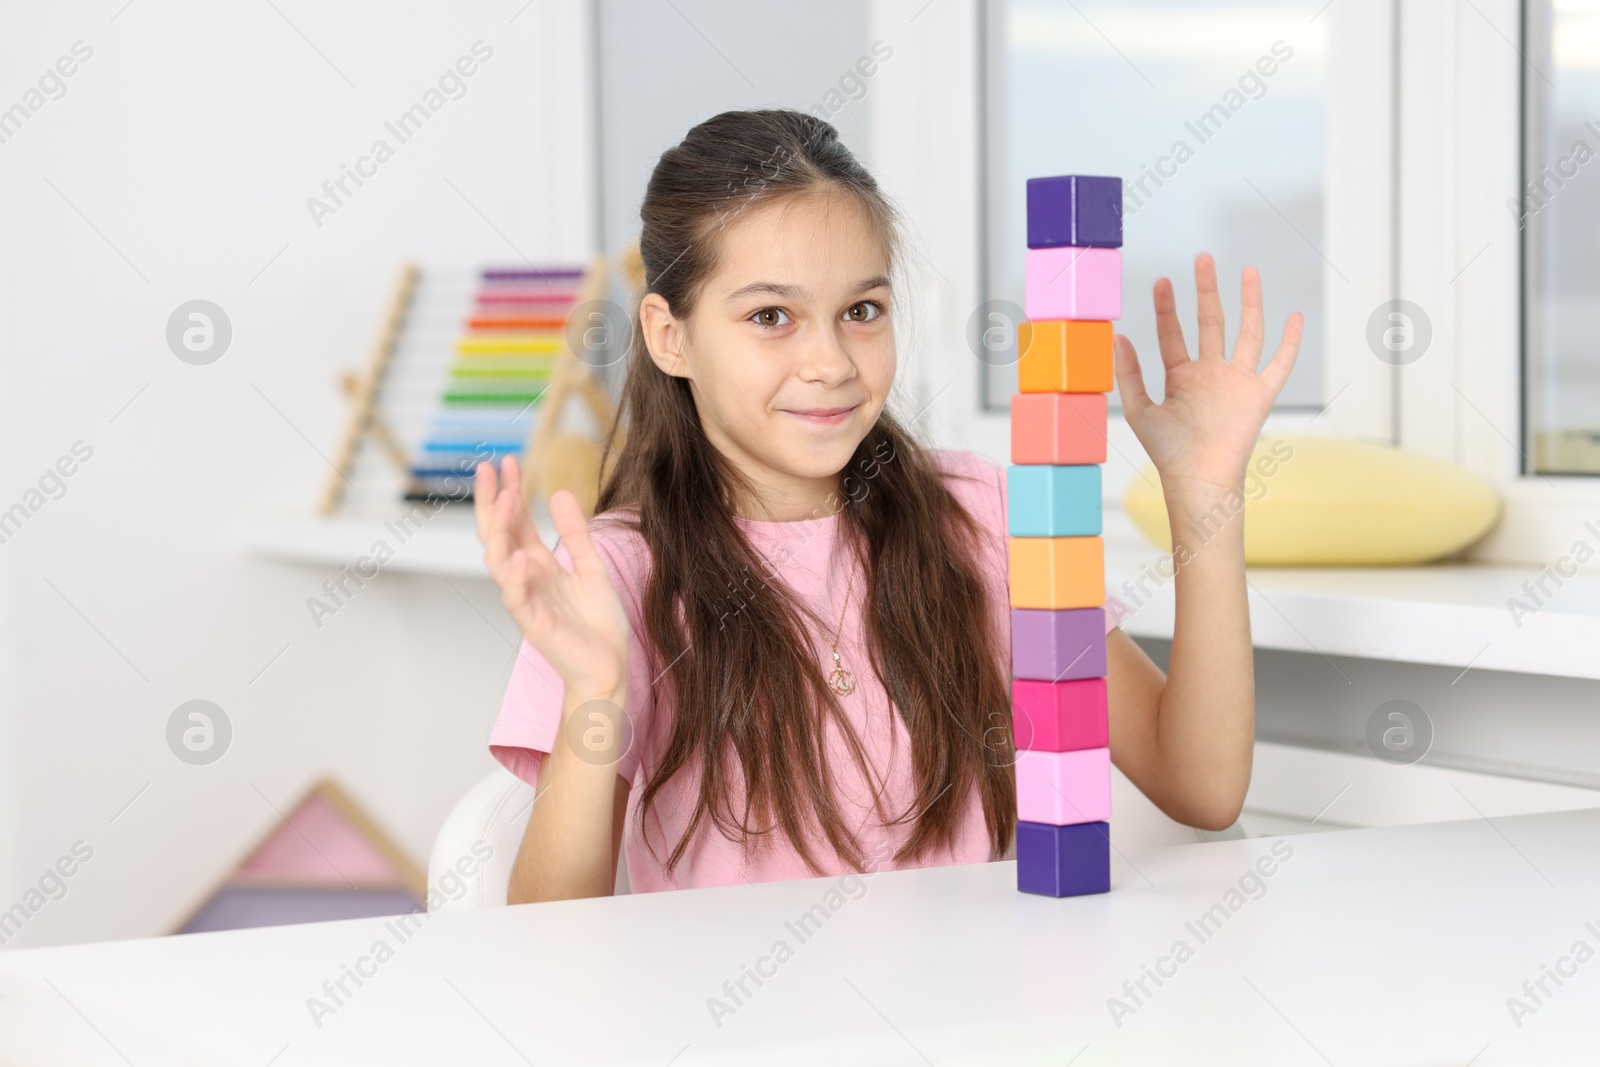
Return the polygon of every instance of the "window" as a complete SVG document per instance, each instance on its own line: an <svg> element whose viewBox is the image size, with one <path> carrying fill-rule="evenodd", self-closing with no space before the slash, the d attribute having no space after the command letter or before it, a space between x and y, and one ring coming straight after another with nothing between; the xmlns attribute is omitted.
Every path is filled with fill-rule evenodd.
<svg viewBox="0 0 1600 1067"><path fill-rule="evenodd" d="M1324 273L1333 269L1324 252L1325 73L1329 25L1317 2L1261 0L1251 3L1132 2L1064 4L1045 0L995 0L987 6L987 295L1021 304L1026 178L1065 173L1116 175L1124 178L1124 310L1119 329L1137 342L1148 388L1159 398L1164 384L1149 291L1158 276L1170 276L1193 352L1193 255L1204 250L1214 254L1231 337L1236 326L1240 270L1254 264L1263 276L1269 344L1293 309L1305 312L1308 327L1298 366L1280 399L1280 409L1318 409L1324 401L1322 313ZM984 368L984 408L1001 411L1016 388L1015 360L1000 357Z"/></svg>
<svg viewBox="0 0 1600 1067"><path fill-rule="evenodd" d="M1524 61L1522 65L1524 167L1522 191L1506 203L1517 219L1523 244L1524 327L1523 368L1525 465L1538 474L1600 474L1600 269L1595 237L1600 231L1600 122L1600 4L1578 0L1558 0L1554 5L1538 1L1526 5Z"/></svg>

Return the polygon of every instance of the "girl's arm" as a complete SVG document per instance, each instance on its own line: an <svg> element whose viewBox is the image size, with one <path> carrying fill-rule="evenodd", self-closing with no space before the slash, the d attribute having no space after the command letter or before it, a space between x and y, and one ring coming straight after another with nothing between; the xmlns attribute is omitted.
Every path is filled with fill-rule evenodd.
<svg viewBox="0 0 1600 1067"><path fill-rule="evenodd" d="M501 477L489 463L478 466L475 488L475 517L486 564L525 640L551 664L563 682L563 708L552 750L541 759L535 803L514 864L508 890L509 903L608 895L612 892L629 786L616 772L626 705L629 623L605 565L590 538L580 504L572 493L563 489L551 497L550 510L558 532L571 557L574 569L568 572L541 541L522 501L517 460L507 457Z"/></svg>
<svg viewBox="0 0 1600 1067"><path fill-rule="evenodd" d="M509 879L508 904L612 895L630 786L609 764L596 765L578 755L574 746L561 743L575 712L591 699L605 699L619 709L626 706L625 687L594 698L569 689L562 708L562 727L554 750L540 761L536 799Z"/></svg>
<svg viewBox="0 0 1600 1067"><path fill-rule="evenodd" d="M1257 373L1264 337L1260 278L1252 267L1243 271L1240 337L1231 358L1225 355L1223 316L1212 257L1202 253L1196 260L1199 358L1191 360L1177 319L1171 283L1162 277L1154 288L1158 340L1166 374L1165 398L1159 405L1148 397L1132 343L1120 335L1116 339L1116 373L1127 420L1158 469L1172 529L1176 614L1168 675L1164 675L1120 629L1108 641L1109 744L1117 767L1170 817L1189 825L1221 830L1237 819L1249 783L1254 737L1253 662L1244 571L1242 498L1245 468L1262 426L1295 361L1304 321L1298 311L1289 317L1276 355Z"/></svg>

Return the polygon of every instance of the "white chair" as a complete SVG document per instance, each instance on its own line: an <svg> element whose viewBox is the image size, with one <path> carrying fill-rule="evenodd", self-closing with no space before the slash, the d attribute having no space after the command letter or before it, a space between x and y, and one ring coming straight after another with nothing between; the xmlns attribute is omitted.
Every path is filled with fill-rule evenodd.
<svg viewBox="0 0 1600 1067"><path fill-rule="evenodd" d="M511 872L533 804L535 789L499 766L476 785L455 805L436 837L430 858L428 875L430 910L441 911L505 905ZM1245 836L1238 822L1224 831L1207 832L1175 822L1152 803L1119 771L1113 767L1112 845L1124 857L1150 848ZM620 856L615 893L629 893L625 858ZM1015 841L1005 858L1015 858Z"/></svg>
<svg viewBox="0 0 1600 1067"><path fill-rule="evenodd" d="M505 905L509 879L531 811L536 790L502 767L497 767L458 800L438 832L430 856L428 874L430 912ZM620 858L615 893L629 893L625 859Z"/></svg>

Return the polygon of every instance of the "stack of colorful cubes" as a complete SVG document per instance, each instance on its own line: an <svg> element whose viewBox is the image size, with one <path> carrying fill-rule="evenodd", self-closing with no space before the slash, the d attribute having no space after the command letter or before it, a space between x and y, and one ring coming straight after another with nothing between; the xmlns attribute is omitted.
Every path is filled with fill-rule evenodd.
<svg viewBox="0 0 1600 1067"><path fill-rule="evenodd" d="M1111 775L1107 717L1104 560L1101 507L1101 466L1106 460L1107 393L1113 388L1113 326L1121 311L1122 182L1119 178L1068 175L1028 180L1024 321L1018 328L1019 392L1011 401L1012 463L1007 472L1010 595L1013 655L1013 711L1018 799L1017 854L1019 891L1058 897L1109 891Z"/></svg>

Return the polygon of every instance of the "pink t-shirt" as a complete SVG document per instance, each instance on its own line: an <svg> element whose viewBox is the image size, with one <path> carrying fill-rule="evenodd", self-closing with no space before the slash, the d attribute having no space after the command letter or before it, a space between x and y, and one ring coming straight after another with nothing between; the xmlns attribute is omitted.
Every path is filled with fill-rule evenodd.
<svg viewBox="0 0 1600 1067"><path fill-rule="evenodd" d="M662 861L678 840L694 808L694 775L680 772L662 789L653 808L650 846L639 833L638 807L647 769L654 766L669 733L654 717L673 713L670 674L651 685L658 671L643 643L641 601L649 569L649 550L637 532L592 526L592 539L607 567L631 624L626 707L634 742L615 768L631 785L622 843L632 892L814 877L813 872L780 834L775 845L745 857L742 846L705 822L674 872L668 874ZM871 665L863 639L859 575L845 617L838 647L844 666L856 675L856 690L840 699L871 766L886 783L885 808L891 815L908 810L915 795L909 736ZM789 522L735 519L777 574L822 618L838 618L849 574L849 557L836 551L837 515ZM522 780L536 785L540 761L555 743L565 687L543 656L524 641L489 742L492 755ZM987 533L978 562L989 588L992 622L1005 638L1003 669L1009 677L1009 602L1004 468L969 452L932 450L950 489ZM840 805L856 814L857 836L870 863L883 870L894 867L891 857L910 834L911 826L883 827L872 808L870 783L864 780L836 731L830 726L826 743ZM992 859L981 801L974 789L948 856L926 853L919 866L982 862ZM824 843L812 851L828 875L849 871ZM1106 604L1108 634L1127 612L1113 597ZM819 637L819 668L831 670L830 634ZM572 568L567 547L558 544L554 554L565 568Z"/></svg>

